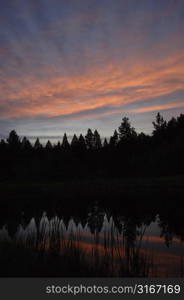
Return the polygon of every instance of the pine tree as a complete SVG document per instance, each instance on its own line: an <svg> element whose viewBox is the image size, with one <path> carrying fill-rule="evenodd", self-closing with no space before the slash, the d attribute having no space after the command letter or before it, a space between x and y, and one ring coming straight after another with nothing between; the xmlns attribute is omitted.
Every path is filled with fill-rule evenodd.
<svg viewBox="0 0 184 300"><path fill-rule="evenodd" d="M1 139L0 144L0 146L5 146L6 144L7 143L3 140L5 139Z"/></svg>
<svg viewBox="0 0 184 300"><path fill-rule="evenodd" d="M130 118L124 117L122 120L122 122L118 129L119 133L119 137L120 141L126 141L134 139L137 137L137 134L134 127L132 127L130 122L129 119Z"/></svg>
<svg viewBox="0 0 184 300"><path fill-rule="evenodd" d="M47 150L51 150L53 147L50 141L51 140L48 140L45 147Z"/></svg>
<svg viewBox="0 0 184 300"><path fill-rule="evenodd" d="M157 116L156 114L156 119L155 123L154 120L152 123L154 127L154 132L159 131L166 127L167 124L162 115L158 112Z"/></svg>
<svg viewBox="0 0 184 300"><path fill-rule="evenodd" d="M117 130L115 130L113 136L110 137L110 142L109 143L111 147L116 147L118 143L118 134Z"/></svg>
<svg viewBox="0 0 184 300"><path fill-rule="evenodd" d="M55 147L58 151L59 150L61 149L61 144L59 140L57 144Z"/></svg>
<svg viewBox="0 0 184 300"><path fill-rule="evenodd" d="M34 145L34 149L36 149L37 150L42 148L42 146L39 140L39 138L37 138Z"/></svg>
<svg viewBox="0 0 184 300"><path fill-rule="evenodd" d="M86 146L85 139L82 134L80 134L78 142L79 146L80 153L81 152L82 152L86 150Z"/></svg>
<svg viewBox="0 0 184 300"><path fill-rule="evenodd" d="M88 129L87 133L85 137L85 140L87 149L92 150L94 147L94 134L93 134L91 129Z"/></svg>
<svg viewBox="0 0 184 300"><path fill-rule="evenodd" d="M166 136L167 123L164 119L162 115L159 112L156 116L156 120L153 122L152 123L154 127L153 134L153 135L156 139L158 141L163 141L163 140Z"/></svg>
<svg viewBox="0 0 184 300"><path fill-rule="evenodd" d="M29 140L25 137L22 139L22 143L21 143L23 151L24 150L31 150L32 148L32 146Z"/></svg>
<svg viewBox="0 0 184 300"><path fill-rule="evenodd" d="M178 129L183 131L184 129L184 114L180 114L178 118L177 116L177 125Z"/></svg>
<svg viewBox="0 0 184 300"><path fill-rule="evenodd" d="M66 133L65 133L63 137L62 144L62 148L66 150L68 150L70 147L70 143L69 145L68 139Z"/></svg>
<svg viewBox="0 0 184 300"><path fill-rule="evenodd" d="M19 147L20 149L20 139L15 130L12 130L10 133L8 138L7 141L10 147L11 148L17 150Z"/></svg>
<svg viewBox="0 0 184 300"><path fill-rule="evenodd" d="M3 140L5 139L1 139L0 144L0 150L5 151L6 151L7 147L7 143Z"/></svg>
<svg viewBox="0 0 184 300"><path fill-rule="evenodd" d="M71 146L74 150L75 149L79 146L78 145L79 142L77 137L75 133L74 135L71 142Z"/></svg>
<svg viewBox="0 0 184 300"><path fill-rule="evenodd" d="M94 149L100 149L102 146L100 135L96 129L94 132Z"/></svg>
<svg viewBox="0 0 184 300"><path fill-rule="evenodd" d="M106 137L103 142L103 147L106 148L108 147L108 143Z"/></svg>

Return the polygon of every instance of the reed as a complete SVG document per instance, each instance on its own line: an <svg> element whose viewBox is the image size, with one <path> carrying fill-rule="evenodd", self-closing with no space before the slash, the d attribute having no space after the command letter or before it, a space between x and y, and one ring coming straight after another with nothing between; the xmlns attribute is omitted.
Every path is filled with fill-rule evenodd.
<svg viewBox="0 0 184 300"><path fill-rule="evenodd" d="M49 263L52 270L53 261L56 269L51 271L60 276L75 276L78 270L78 275L89 276L128 276L145 277L149 276L150 269L152 265L151 259L147 253L143 252L141 246L145 228L138 228L126 222L122 221L121 230L117 229L112 217L108 218L106 214L94 217L94 215L89 217L87 222L84 226L79 222L78 224L72 217L66 226L63 219L60 219L56 216L49 220L45 212L38 224L33 217L27 226L19 225L16 233L11 239L5 226L0 231L0 242L4 244L10 244L21 252L23 248L24 254L29 253L29 259L31 258L30 253L35 253L31 256L42 262L38 264L43 277L43 271L47 264L47 270L46 274L49 274ZM41 272L37 270L38 275Z"/></svg>

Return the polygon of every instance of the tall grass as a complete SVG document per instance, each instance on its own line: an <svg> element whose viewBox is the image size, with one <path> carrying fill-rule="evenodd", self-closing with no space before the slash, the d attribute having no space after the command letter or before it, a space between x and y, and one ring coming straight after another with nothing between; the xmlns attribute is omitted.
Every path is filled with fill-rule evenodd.
<svg viewBox="0 0 184 300"><path fill-rule="evenodd" d="M51 264L57 257L57 262L64 261L65 269L68 268L67 275L71 267L75 269L85 265L85 271L83 275L88 276L149 276L150 269L152 264L149 254L142 251L142 239L146 228L140 228L126 223L122 221L120 230L116 227L112 217L108 218L106 214L99 215L95 214L89 215L85 226L71 218L66 225L63 219L60 219L56 216L49 219L45 212L38 223L33 217L27 226L19 225L15 234L11 239L5 226L0 232L0 239L1 243L8 243L15 246L19 249L27 249L27 251L33 251L43 259ZM72 269L68 276L74 276ZM65 275L61 270L61 275Z"/></svg>

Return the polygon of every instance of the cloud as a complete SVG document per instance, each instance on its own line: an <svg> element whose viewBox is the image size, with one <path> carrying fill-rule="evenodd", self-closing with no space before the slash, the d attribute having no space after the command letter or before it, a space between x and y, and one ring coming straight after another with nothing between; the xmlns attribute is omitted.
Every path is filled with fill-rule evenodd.
<svg viewBox="0 0 184 300"><path fill-rule="evenodd" d="M172 109L179 108L184 108L184 100L183 102L179 102L167 104L160 105L156 106L144 107L137 108L128 110L128 112L133 113L142 113L155 111L159 111Z"/></svg>
<svg viewBox="0 0 184 300"><path fill-rule="evenodd" d="M50 120L55 118L79 120L112 115L121 112L133 112L137 114L156 110L182 108L183 98L171 99L172 95L184 90L184 57L182 49L184 45L183 32L183 6L181 1L167 3L158 0L157 5L144 1L138 5L136 1L123 3L122 1L92 1L73 1L69 4L63 0L62 10L58 0L51 6L50 1L31 1L27 4L23 1L17 0L13 7L3 5L1 15L7 16L2 18L0 23L2 32L0 54L0 119L17 119Z"/></svg>
<svg viewBox="0 0 184 300"><path fill-rule="evenodd" d="M101 108L106 107L122 107L129 104L136 103L140 103L147 100L149 105L149 99L157 99L183 89L184 68L184 56L178 55L162 62L162 64L155 64L153 69L151 61L146 67L142 61L133 66L127 71L124 67L123 63L116 63L103 66L103 70L97 66L93 67L82 74L74 74L63 75L56 66L52 67L44 67L42 71L46 75L42 78L35 74L23 74L17 78L13 77L4 78L2 72L0 76L5 81L0 87L0 92L4 99L1 98L1 104L0 117L24 117L31 116L35 118L37 116L53 117L58 115L63 116L69 114L71 115L90 110L99 109L99 116L101 113ZM172 107L177 106L175 102Z"/></svg>

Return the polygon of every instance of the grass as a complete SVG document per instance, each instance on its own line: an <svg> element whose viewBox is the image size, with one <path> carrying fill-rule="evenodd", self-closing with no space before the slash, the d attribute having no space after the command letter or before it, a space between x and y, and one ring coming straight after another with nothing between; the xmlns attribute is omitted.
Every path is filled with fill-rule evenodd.
<svg viewBox="0 0 184 300"><path fill-rule="evenodd" d="M112 219L108 220L105 215L101 231L96 230L92 235L88 226L84 226L77 224L71 219L66 228L63 221L55 217L49 220L45 214L37 226L33 218L25 228L20 225L15 235L11 238L1 238L0 265L1 265L0 276L6 277L7 276L32 276L37 277L41 276L68 277L95 277L128 276L145 277L149 275L150 262L146 256L142 254L140 244L126 236L126 232L119 233Z"/></svg>

